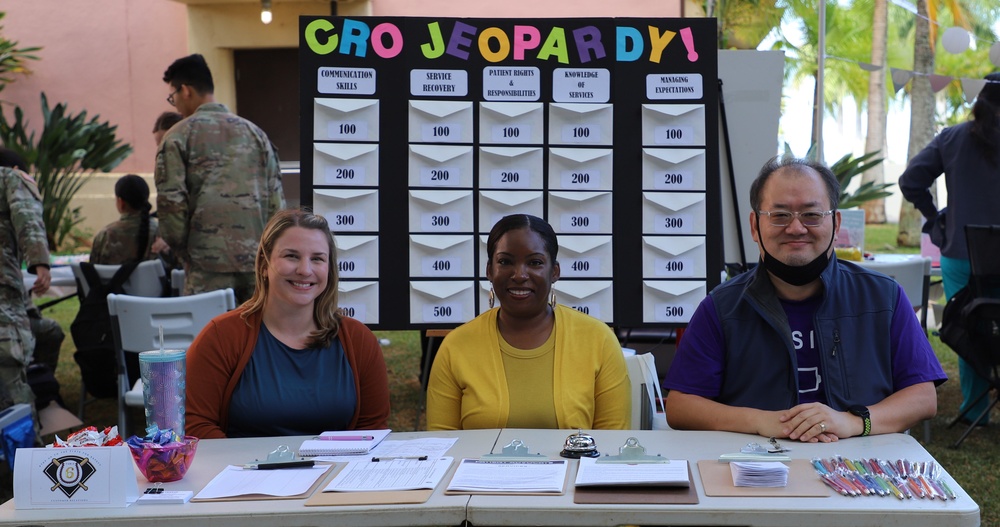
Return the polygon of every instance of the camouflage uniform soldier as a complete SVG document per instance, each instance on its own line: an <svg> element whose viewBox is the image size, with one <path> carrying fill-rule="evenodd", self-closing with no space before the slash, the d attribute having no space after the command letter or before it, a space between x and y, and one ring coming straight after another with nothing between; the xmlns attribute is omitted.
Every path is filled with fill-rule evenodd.
<svg viewBox="0 0 1000 527"><path fill-rule="evenodd" d="M34 181L29 175L15 168L0 167L0 382L10 396L13 403L31 403L34 398L26 379L26 367L31 362L35 343L25 305L26 298L21 271L21 261L26 260L29 272L38 275L32 290L37 294L44 293L50 285L49 256L45 229L42 220L42 208L41 197Z"/></svg>
<svg viewBox="0 0 1000 527"><path fill-rule="evenodd" d="M90 263L118 265L131 261L157 259L153 246L158 233L158 220L150 217L149 188L143 177L133 174L128 174L119 178L115 185L116 207L120 214L119 220L108 224L95 236L90 255Z"/></svg>
<svg viewBox="0 0 1000 527"><path fill-rule="evenodd" d="M196 54L176 60L165 72L164 79L171 91L167 99L186 118L167 131L157 153L155 176L160 234L184 265L186 274L184 295L228 287L233 288L239 301L249 300L254 288L254 261L257 245L265 225L273 214L285 206L277 157L267 135L254 124L233 114L222 104L214 102L211 72L201 55Z"/></svg>

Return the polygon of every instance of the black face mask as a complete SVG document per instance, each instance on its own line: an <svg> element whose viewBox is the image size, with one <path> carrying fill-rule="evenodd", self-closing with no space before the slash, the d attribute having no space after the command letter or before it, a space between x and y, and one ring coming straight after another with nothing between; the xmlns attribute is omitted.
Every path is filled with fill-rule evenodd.
<svg viewBox="0 0 1000 527"><path fill-rule="evenodd" d="M760 244L763 252L762 262L765 269L781 280L794 286L802 286L810 283L818 278L829 263L829 250L834 240L834 236L832 233L830 242L825 250L813 260L803 266L794 266L788 265L778 260L769 254L764 246L763 240ZM759 214L756 218L758 233L760 232Z"/></svg>

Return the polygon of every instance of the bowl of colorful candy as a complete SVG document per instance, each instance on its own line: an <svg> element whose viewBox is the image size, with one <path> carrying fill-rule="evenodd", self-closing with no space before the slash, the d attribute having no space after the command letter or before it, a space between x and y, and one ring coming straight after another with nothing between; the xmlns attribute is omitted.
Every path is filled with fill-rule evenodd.
<svg viewBox="0 0 1000 527"><path fill-rule="evenodd" d="M136 465L147 480L151 482L168 482L182 479L193 462L199 439L193 436L179 437L170 430L156 431L150 433L144 439L134 435L126 441Z"/></svg>

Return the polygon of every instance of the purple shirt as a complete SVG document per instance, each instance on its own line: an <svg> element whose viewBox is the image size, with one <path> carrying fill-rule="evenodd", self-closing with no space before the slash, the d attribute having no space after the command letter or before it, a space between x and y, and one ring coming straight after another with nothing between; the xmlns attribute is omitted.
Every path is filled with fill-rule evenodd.
<svg viewBox="0 0 1000 527"><path fill-rule="evenodd" d="M713 399L720 394L722 387L726 345L712 296L707 296L698 306L682 338L663 384L664 388ZM937 382L947 379L901 286L891 323L890 332L893 391L897 392L909 386L925 382ZM795 311L804 304L816 301L810 308L814 311L819 304L820 296L797 304L783 302L786 312ZM800 389L799 398L801 403L814 400L801 392L803 383L801 370L799 374ZM794 332L797 322L790 320ZM793 318L799 318L802 313L793 313ZM804 365L799 354L800 368Z"/></svg>

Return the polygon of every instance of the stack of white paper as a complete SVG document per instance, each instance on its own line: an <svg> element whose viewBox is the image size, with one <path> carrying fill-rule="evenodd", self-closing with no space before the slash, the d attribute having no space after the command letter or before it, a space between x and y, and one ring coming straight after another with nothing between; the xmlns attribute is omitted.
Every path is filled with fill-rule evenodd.
<svg viewBox="0 0 1000 527"><path fill-rule="evenodd" d="M323 492L391 491L426 489L435 489L448 470L453 458L449 457L426 459L387 459L380 461L361 460L348 463L326 487Z"/></svg>
<svg viewBox="0 0 1000 527"><path fill-rule="evenodd" d="M689 487L688 470L687 460L673 460L663 463L641 463L637 464L615 463L599 463L593 458L580 458L579 467L575 483L576 487L587 486L656 486Z"/></svg>
<svg viewBox="0 0 1000 527"><path fill-rule="evenodd" d="M447 491L460 491L495 493L563 493L568 466L565 460L552 460L525 462L515 461L484 461L476 459L463 459L452 478Z"/></svg>
<svg viewBox="0 0 1000 527"><path fill-rule="evenodd" d="M741 487L786 487L789 469L785 464L778 462L731 462L730 466L733 478L734 486Z"/></svg>

